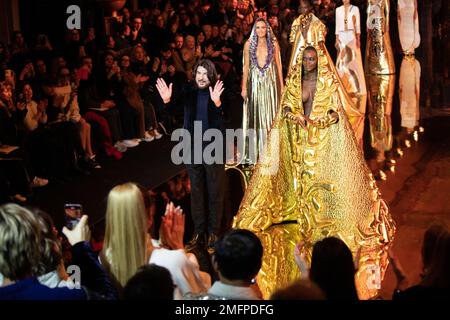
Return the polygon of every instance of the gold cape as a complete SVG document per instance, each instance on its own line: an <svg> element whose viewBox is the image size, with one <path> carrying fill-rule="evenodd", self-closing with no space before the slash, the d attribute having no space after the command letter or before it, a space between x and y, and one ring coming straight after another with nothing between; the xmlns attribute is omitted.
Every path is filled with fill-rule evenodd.
<svg viewBox="0 0 450 320"><path fill-rule="evenodd" d="M318 79L310 119L323 122L321 126L308 125L306 130L284 117L283 111L287 106L295 114L303 114L301 76L304 46L300 50L294 65L290 67L280 106L261 159L256 166L234 222L234 227L247 229L257 233L265 246L265 255L262 269L258 280L263 292L267 296L275 288L281 286L280 279L287 276L281 272L295 269L293 259L276 266L272 262L281 252L285 253L284 258L291 256L296 241L304 240L310 256L313 243L328 236L335 236L343 240L354 253L361 251L360 270L376 266L383 275L387 264L383 256L394 235L395 227L370 171L367 166L344 108L347 99L332 62L322 42L313 41L305 44L315 47L318 57ZM297 222L295 233L290 226L284 242L274 241L276 232L274 228L286 226L272 226L286 221ZM339 116L339 122L329 125L329 111L336 111ZM366 293L374 288L360 288L363 297L373 296L373 292ZM298 275L298 271L291 274Z"/></svg>

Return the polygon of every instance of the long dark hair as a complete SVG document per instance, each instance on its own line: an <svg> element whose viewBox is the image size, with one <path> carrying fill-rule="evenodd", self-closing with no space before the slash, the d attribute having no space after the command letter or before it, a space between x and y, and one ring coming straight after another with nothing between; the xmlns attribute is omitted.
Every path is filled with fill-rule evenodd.
<svg viewBox="0 0 450 320"><path fill-rule="evenodd" d="M351 251L343 241L334 237L328 237L316 243L313 248L310 275L310 279L322 289L329 300L358 300L358 297L355 282L355 274L356 272Z"/></svg>
<svg viewBox="0 0 450 320"><path fill-rule="evenodd" d="M274 56L274 44L276 40L272 33L270 25L265 18L257 18L253 26L250 38L250 42L249 53L252 64L256 66L260 71L260 72L264 72L269 66ZM256 24L261 21L265 23L266 27L266 38L267 48L268 52L265 65L261 68L257 61L257 57L256 53L258 44L258 37L256 33Z"/></svg>
<svg viewBox="0 0 450 320"><path fill-rule="evenodd" d="M194 79L197 72L198 67L202 67L206 69L207 71L207 76L209 81L212 87L217 82L218 78L217 72L214 64L211 60L207 59L200 59L195 65L193 69L193 75ZM194 85L197 86L196 82L194 80Z"/></svg>

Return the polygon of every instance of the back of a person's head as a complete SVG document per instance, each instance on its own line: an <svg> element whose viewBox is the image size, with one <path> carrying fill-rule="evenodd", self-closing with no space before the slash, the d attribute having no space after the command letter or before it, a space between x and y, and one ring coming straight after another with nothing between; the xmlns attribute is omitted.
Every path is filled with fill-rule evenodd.
<svg viewBox="0 0 450 320"><path fill-rule="evenodd" d="M308 281L300 281L302 282L297 282L284 288L279 289L274 292L269 300L324 300L326 299L325 295L322 291L317 285L312 282Z"/></svg>
<svg viewBox="0 0 450 320"><path fill-rule="evenodd" d="M135 273L138 268L146 263L145 259L146 253L146 240L148 217L145 208L143 197L139 188L134 183L126 183L117 186L112 189L108 196L106 214L106 222L104 246L102 256L106 261L107 269L120 284L124 286L127 280Z"/></svg>
<svg viewBox="0 0 450 320"><path fill-rule="evenodd" d="M41 250L40 251L41 237L39 224L32 212L16 204L6 204L0 206L0 273L6 278L13 281L22 280L37 273Z"/></svg>
<svg viewBox="0 0 450 320"><path fill-rule="evenodd" d="M124 300L173 300L174 294L174 286L170 272L165 268L154 264L151 264L140 267L136 274L130 278L124 288L123 294Z"/></svg>
<svg viewBox="0 0 450 320"><path fill-rule="evenodd" d="M446 225L442 223L433 223L426 231L424 235L422 247L422 257L424 270L428 268L432 261L435 253L437 243L439 238L448 233L448 229Z"/></svg>
<svg viewBox="0 0 450 320"><path fill-rule="evenodd" d="M256 276L260 269L262 264L263 248L261 242L257 236L250 231L241 229L236 229L228 232L215 244L215 251L214 258L217 264L220 274L228 280L237 280L250 281Z"/></svg>
<svg viewBox="0 0 450 320"><path fill-rule="evenodd" d="M429 267L425 272L424 278L422 283L427 286L449 290L450 290L450 233L447 232L440 235L436 240L434 253L430 262Z"/></svg>
<svg viewBox="0 0 450 320"><path fill-rule="evenodd" d="M60 264L62 260L62 248L57 236L52 218L48 214L41 210L36 208L30 209L35 215L39 223L41 232L41 257L39 265L39 275L42 275L48 273L57 269Z"/></svg>
<svg viewBox="0 0 450 320"><path fill-rule="evenodd" d="M324 292L328 300L329 299L352 300L357 300L358 298L355 283L355 268L351 251L343 241L334 237L329 237L315 243L313 248L310 273L310 279L318 285Z"/></svg>

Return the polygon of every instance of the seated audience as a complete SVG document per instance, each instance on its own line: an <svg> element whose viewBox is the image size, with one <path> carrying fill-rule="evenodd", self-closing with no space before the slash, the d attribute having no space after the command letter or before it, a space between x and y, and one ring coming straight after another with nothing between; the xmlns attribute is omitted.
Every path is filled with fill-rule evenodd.
<svg viewBox="0 0 450 320"><path fill-rule="evenodd" d="M219 274L219 281L216 281L206 294L196 295L191 293L185 296L186 299L213 300L231 299L236 300L257 300L262 298L260 292L255 284L255 278L261 268L262 262L263 250L261 242L257 236L248 230L235 229L228 232L214 244L215 251L212 258L214 270Z"/></svg>
<svg viewBox="0 0 450 320"><path fill-rule="evenodd" d="M165 268L152 263L139 268L135 275L130 278L124 288L124 300L164 300L166 301L173 300L174 296L174 284L170 272Z"/></svg>
<svg viewBox="0 0 450 320"><path fill-rule="evenodd" d="M200 272L198 263L193 255L187 256L183 249L184 217L181 209L175 207L171 204L167 206L160 233L161 239L161 245L170 249L159 247L157 242L152 240L148 232L153 222L146 210L142 193L137 185L130 183L115 186L109 193L106 214L106 225L104 245L100 257L102 263L106 268L114 281L118 289L123 292L123 288L131 277L135 274L139 267L149 263L153 263L168 269L176 286L174 295L175 299L181 298L182 294L189 292L197 293L206 292L210 285L209 275Z"/></svg>
<svg viewBox="0 0 450 320"><path fill-rule="evenodd" d="M315 243L312 251L311 266L309 270L305 261L305 256L303 243L299 243L295 249L295 255L296 262L300 269L303 279L309 278L312 282L318 285L325 295L328 300L358 300L358 296L355 283L355 279L356 269L353 260L352 253L345 243L340 239L333 237L329 237Z"/></svg>

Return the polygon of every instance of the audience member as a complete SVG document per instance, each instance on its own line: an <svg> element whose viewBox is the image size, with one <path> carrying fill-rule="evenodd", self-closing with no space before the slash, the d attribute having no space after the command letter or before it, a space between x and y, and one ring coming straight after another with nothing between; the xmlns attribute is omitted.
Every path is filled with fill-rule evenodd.
<svg viewBox="0 0 450 320"><path fill-rule="evenodd" d="M160 300L169 301L174 299L174 284L170 272L165 268L152 263L139 268L135 275L130 278L124 288L124 300Z"/></svg>
<svg viewBox="0 0 450 320"><path fill-rule="evenodd" d="M263 250L261 242L257 236L248 230L235 229L230 231L215 243L215 251L212 258L214 270L219 274L219 281L216 281L206 294L197 295L189 294L184 297L187 299L214 300L228 299L239 300L255 300L262 299L261 294L255 282L255 278L261 268L262 262Z"/></svg>

